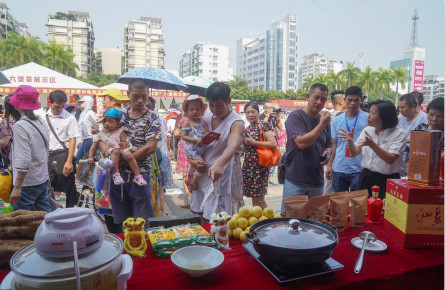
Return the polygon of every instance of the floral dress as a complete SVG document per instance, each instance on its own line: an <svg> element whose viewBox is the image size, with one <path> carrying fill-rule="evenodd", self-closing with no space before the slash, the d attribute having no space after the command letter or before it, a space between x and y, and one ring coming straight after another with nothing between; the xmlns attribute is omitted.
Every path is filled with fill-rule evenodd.
<svg viewBox="0 0 445 290"><path fill-rule="evenodd" d="M244 196L248 197L252 197L263 196L267 194L268 182L269 167L260 166L257 151L257 146L245 145L245 154L243 166L242 170L243 174L243 192ZM246 132L256 141L260 141L260 123L256 123L253 127L250 125L246 128ZM272 129L269 123L262 123L262 127L263 133Z"/></svg>
<svg viewBox="0 0 445 290"><path fill-rule="evenodd" d="M204 150L207 146L203 144L197 145L193 143L189 142L184 142L184 146L185 152L188 157L192 159L195 159L203 156ZM206 135L205 130L205 125L203 121L201 120L200 124L197 125L192 127L181 129L184 131L189 131L188 137L192 138L202 138Z"/></svg>
<svg viewBox="0 0 445 290"><path fill-rule="evenodd" d="M159 182L159 186L162 188L169 187L173 182L173 178L171 166L170 157L169 155L164 132L161 135L162 139L160 143L160 149L162 156L162 160L160 164L159 163L160 172L158 180Z"/></svg>
<svg viewBox="0 0 445 290"><path fill-rule="evenodd" d="M9 129L8 126L8 122L7 118L4 118L0 123L0 141L3 137L8 136L12 136L13 134L12 128L16 122L15 118L11 116L9 118ZM12 163L12 150L10 150L10 146L0 146L2 147L4 151L8 153L10 162Z"/></svg>
<svg viewBox="0 0 445 290"><path fill-rule="evenodd" d="M190 164L185 153L184 144L184 142L181 137L180 143L179 141L178 146L178 153L176 167L176 173L179 174L187 174ZM183 126L187 119L186 117L182 116L181 120L179 122L179 127L181 130Z"/></svg>

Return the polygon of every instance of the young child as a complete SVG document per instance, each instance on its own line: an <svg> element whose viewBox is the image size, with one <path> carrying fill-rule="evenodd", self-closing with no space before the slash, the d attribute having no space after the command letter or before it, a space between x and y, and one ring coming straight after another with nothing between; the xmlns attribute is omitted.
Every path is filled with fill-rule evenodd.
<svg viewBox="0 0 445 290"><path fill-rule="evenodd" d="M140 186L144 186L148 184L144 179L141 174L136 160L128 147L128 144L125 133L120 128L120 123L121 115L120 111L114 108L110 108L105 112L104 117L97 122L103 122L104 129L94 136L93 143L89 152L88 164L94 163L93 156L97 149L99 142L101 141L108 145L108 153L113 163L113 180L115 185L119 185L125 183L120 174L118 167L120 156L127 161L131 169L135 175L133 181Z"/></svg>
<svg viewBox="0 0 445 290"><path fill-rule="evenodd" d="M206 146L207 145L202 144L202 139L209 131L206 122L201 118L204 113L206 106L198 95L190 95L184 100L183 107L184 115L189 119L184 123L181 134L181 137L184 141L185 154L191 159L202 159L202 155ZM201 174L191 166L189 168L189 177L192 177L191 189L196 190L198 186L198 181Z"/></svg>

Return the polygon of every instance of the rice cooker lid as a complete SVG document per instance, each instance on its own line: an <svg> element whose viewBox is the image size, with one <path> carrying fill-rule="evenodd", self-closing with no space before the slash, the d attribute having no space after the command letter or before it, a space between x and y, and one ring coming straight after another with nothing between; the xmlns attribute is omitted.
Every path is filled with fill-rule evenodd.
<svg viewBox="0 0 445 290"><path fill-rule="evenodd" d="M283 218L279 219L271 219L271 221L254 228L255 234L254 238L259 239L260 243L282 248L286 248L298 250L306 250L319 248L328 246L337 242L337 238L334 233L326 229L324 225L318 222L304 219L296 219Z"/></svg>
<svg viewBox="0 0 445 290"><path fill-rule="evenodd" d="M75 272L73 258L69 258L47 259L40 256L37 252L34 243L23 248L14 254L10 261L11 268L14 273L20 275L37 278L63 278L75 276ZM97 250L87 255L79 256L79 267L81 275L89 272L111 262L120 257L123 250L123 241L118 237L111 234L105 234L103 243Z"/></svg>

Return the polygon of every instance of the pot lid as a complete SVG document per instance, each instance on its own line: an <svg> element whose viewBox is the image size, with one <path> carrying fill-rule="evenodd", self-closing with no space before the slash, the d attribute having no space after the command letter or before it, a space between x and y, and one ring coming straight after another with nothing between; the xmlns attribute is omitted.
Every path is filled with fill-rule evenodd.
<svg viewBox="0 0 445 290"><path fill-rule="evenodd" d="M14 254L10 261L10 265L13 272L18 275L37 278L64 278L73 276L76 277L74 266L73 258L64 258L50 259L44 258L37 253L35 246L32 244L23 248ZM105 234L102 245L95 251L87 255L83 255L79 256L79 263L80 275L84 274L113 261L119 257L123 250L123 242L119 237L109 234Z"/></svg>
<svg viewBox="0 0 445 290"><path fill-rule="evenodd" d="M281 218L282 219L274 219L256 227L251 228L256 233L251 238L254 243L259 243L284 248L299 250L305 250L321 248L337 243L338 237L333 230L331 231L326 228L326 226L318 222L309 220Z"/></svg>

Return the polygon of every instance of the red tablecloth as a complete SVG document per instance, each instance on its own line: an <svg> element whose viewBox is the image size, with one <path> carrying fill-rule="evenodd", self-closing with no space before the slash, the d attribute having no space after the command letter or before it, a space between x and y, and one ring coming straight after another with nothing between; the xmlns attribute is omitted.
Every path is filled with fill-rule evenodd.
<svg viewBox="0 0 445 290"><path fill-rule="evenodd" d="M444 250L404 249L390 238L383 230L382 224L373 224L367 223L365 228L350 228L339 234L340 239L332 257L339 262L344 265L344 269L333 274L304 279L299 281L306 290L315 289L427 289L444 289ZM146 258L132 258L134 265L132 278L128 282L128 289L256 289L281 289L280 284L244 249L239 241L230 240L231 251L223 251L225 258L223 263L217 270L201 278L193 278L176 268L170 259L161 259L156 257L149 246ZM373 254L368 252L365 254L363 268L359 274L355 274L353 270L359 251L351 245L350 240L364 230L372 231L381 240L387 244L388 250L383 254ZM294 283L287 283L282 287L299 289L298 285ZM1 281L9 271L1 270L0 274Z"/></svg>

